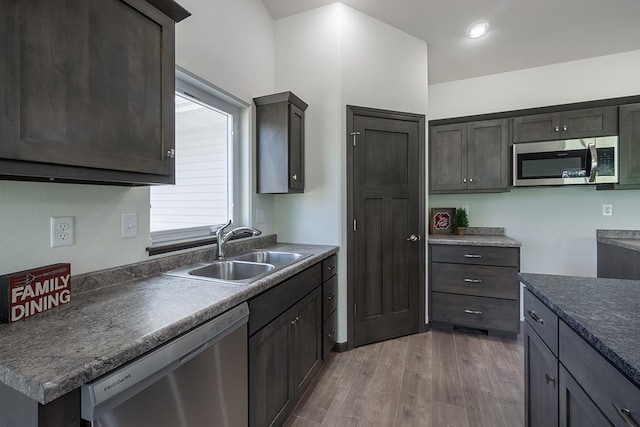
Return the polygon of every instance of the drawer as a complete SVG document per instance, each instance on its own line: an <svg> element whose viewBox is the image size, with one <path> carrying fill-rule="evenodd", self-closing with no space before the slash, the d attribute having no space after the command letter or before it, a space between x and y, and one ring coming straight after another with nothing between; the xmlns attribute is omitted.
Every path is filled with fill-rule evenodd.
<svg viewBox="0 0 640 427"><path fill-rule="evenodd" d="M517 301L480 297L432 292L432 320L456 325L489 330L495 330L519 333L519 305Z"/></svg>
<svg viewBox="0 0 640 427"><path fill-rule="evenodd" d="M525 288L524 295L524 316L526 320L544 341L546 345L550 348L554 355L558 356L558 317L534 295L529 290Z"/></svg>
<svg viewBox="0 0 640 427"><path fill-rule="evenodd" d="M326 319L337 307L337 290L338 280L337 276L333 276L327 281L322 284L322 301L323 319Z"/></svg>
<svg viewBox="0 0 640 427"><path fill-rule="evenodd" d="M519 300L520 292L520 284L517 277L518 269L514 267L504 267L442 263L431 263L431 286L433 291L469 295Z"/></svg>
<svg viewBox="0 0 640 427"><path fill-rule="evenodd" d="M322 358L326 359L330 352L331 352L337 341L337 309L329 317L329 318L323 322L323 327Z"/></svg>
<svg viewBox="0 0 640 427"><path fill-rule="evenodd" d="M519 268L519 248L492 247L486 246L439 245L430 245L432 262L439 262L465 264L502 266Z"/></svg>
<svg viewBox="0 0 640 427"><path fill-rule="evenodd" d="M264 292L248 301L250 311L249 324L249 335L252 335L270 322L316 288L321 285L321 264L318 263Z"/></svg>
<svg viewBox="0 0 640 427"><path fill-rule="evenodd" d="M559 327L559 337L560 361L593 401L615 426L623 426L636 425L640 420L640 390L574 331L561 321ZM630 411L629 415L621 414L617 408L624 408Z"/></svg>
<svg viewBox="0 0 640 427"><path fill-rule="evenodd" d="M326 281L337 273L337 254L335 254L322 261L322 281Z"/></svg>

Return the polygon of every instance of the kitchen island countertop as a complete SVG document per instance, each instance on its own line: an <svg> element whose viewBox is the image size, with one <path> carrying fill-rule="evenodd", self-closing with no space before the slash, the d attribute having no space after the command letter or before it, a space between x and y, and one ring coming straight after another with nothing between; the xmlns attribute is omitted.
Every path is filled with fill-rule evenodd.
<svg viewBox="0 0 640 427"><path fill-rule="evenodd" d="M640 301L640 281L538 274L520 273L519 277L523 284L573 330L577 333L594 348L609 362L640 388L640 353L637 346L640 341L640 321L638 317L638 301Z"/></svg>
<svg viewBox="0 0 640 427"><path fill-rule="evenodd" d="M73 297L69 303L35 317L10 324L0 324L0 382L43 404L47 403L114 369L258 294L337 252L338 248L334 246L304 245L280 243L267 249L303 253L311 256L248 285L216 283L204 280L175 277L162 274L141 278L83 293Z"/></svg>

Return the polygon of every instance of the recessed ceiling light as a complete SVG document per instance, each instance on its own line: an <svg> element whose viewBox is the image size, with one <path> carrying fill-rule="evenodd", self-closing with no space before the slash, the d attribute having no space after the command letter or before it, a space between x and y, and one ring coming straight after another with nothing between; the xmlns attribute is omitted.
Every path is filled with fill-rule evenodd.
<svg viewBox="0 0 640 427"><path fill-rule="evenodd" d="M477 21L468 26L466 32L466 36L473 39L478 38L484 36L488 32L489 28L489 22L485 21Z"/></svg>

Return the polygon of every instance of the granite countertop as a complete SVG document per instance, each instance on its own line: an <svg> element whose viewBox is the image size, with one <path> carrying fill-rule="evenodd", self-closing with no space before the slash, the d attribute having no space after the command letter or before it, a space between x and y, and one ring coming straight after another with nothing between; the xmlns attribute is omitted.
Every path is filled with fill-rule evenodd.
<svg viewBox="0 0 640 427"><path fill-rule="evenodd" d="M71 302L35 317L14 323L0 325L0 382L43 404L47 403L63 395L235 306L337 252L338 248L333 246L283 244L268 247L272 250L295 252L311 255L300 261L248 285L234 285L159 274L89 291L73 296Z"/></svg>
<svg viewBox="0 0 640 427"><path fill-rule="evenodd" d="M428 244L457 245L482 246L507 247L520 247L522 243L504 235L504 228L468 227L464 236L459 236L456 234L430 234L428 237Z"/></svg>
<svg viewBox="0 0 640 427"><path fill-rule="evenodd" d="M635 251L640 251L640 231L636 230L597 230L597 242L616 246Z"/></svg>
<svg viewBox="0 0 640 427"><path fill-rule="evenodd" d="M638 301L640 301L640 281L521 273L519 278L525 286L603 356L607 360L640 388L640 353L637 346L640 341L640 321L638 317Z"/></svg>

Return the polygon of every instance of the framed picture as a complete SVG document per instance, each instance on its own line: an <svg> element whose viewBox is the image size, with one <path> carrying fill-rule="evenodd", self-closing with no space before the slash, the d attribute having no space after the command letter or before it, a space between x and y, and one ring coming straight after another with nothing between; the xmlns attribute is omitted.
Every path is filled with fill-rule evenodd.
<svg viewBox="0 0 640 427"><path fill-rule="evenodd" d="M454 230L454 220L456 208L431 208L430 213L430 234L453 234Z"/></svg>

